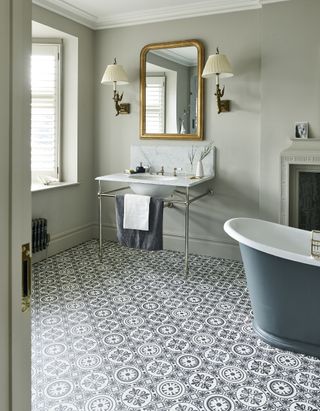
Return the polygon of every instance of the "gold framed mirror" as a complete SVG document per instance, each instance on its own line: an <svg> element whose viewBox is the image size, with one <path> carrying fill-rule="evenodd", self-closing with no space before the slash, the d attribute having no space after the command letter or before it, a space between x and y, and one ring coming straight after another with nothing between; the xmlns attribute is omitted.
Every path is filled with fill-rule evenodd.
<svg viewBox="0 0 320 411"><path fill-rule="evenodd" d="M203 80L201 76L204 63L204 46L199 40L186 40L182 41L148 44L142 50L140 56L140 139L164 139L203 140Z"/></svg>

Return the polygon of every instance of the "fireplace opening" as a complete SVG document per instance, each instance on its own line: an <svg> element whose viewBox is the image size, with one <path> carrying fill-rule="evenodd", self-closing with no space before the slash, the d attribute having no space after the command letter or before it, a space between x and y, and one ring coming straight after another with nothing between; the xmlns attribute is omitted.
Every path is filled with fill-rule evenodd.
<svg viewBox="0 0 320 411"><path fill-rule="evenodd" d="M320 165L290 165L289 188L289 225L306 230L320 230Z"/></svg>

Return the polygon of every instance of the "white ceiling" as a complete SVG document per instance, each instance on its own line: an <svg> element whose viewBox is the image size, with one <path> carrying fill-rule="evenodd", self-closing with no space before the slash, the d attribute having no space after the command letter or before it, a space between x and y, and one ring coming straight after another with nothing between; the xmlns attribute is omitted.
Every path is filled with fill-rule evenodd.
<svg viewBox="0 0 320 411"><path fill-rule="evenodd" d="M33 3L65 16L89 27L93 29L100 29L125 26L192 17L235 11L246 10L260 8L265 4L289 0L160 0L58 0L33 0Z"/></svg>

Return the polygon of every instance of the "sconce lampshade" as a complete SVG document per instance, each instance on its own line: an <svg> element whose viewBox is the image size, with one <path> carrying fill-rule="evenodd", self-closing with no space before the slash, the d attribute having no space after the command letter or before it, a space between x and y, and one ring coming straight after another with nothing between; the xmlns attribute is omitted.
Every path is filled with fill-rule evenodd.
<svg viewBox="0 0 320 411"><path fill-rule="evenodd" d="M209 56L204 68L202 75L203 78L206 78L219 74L221 79L222 78L232 77L233 75L231 66L227 58L224 54L215 54Z"/></svg>
<svg viewBox="0 0 320 411"><path fill-rule="evenodd" d="M108 65L105 71L101 81L101 84L112 84L117 81L117 85L122 85L127 84L129 83L127 74L126 73L122 66L123 65L116 64L116 61L115 64Z"/></svg>

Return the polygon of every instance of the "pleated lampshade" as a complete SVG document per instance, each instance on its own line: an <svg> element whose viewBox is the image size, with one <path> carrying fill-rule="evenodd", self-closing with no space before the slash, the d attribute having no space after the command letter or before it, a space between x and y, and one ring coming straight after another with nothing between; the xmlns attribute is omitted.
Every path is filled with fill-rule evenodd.
<svg viewBox="0 0 320 411"><path fill-rule="evenodd" d="M204 68L202 75L203 78L206 78L219 74L221 79L222 78L232 77L233 75L231 66L227 58L224 54L215 54L209 56Z"/></svg>
<svg viewBox="0 0 320 411"><path fill-rule="evenodd" d="M129 83L127 74L126 73L122 65L116 64L110 64L112 65L108 65L105 71L101 81L101 84L111 84L116 81L118 85L124 85Z"/></svg>

